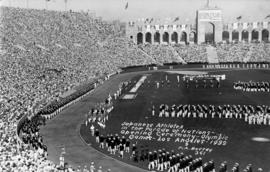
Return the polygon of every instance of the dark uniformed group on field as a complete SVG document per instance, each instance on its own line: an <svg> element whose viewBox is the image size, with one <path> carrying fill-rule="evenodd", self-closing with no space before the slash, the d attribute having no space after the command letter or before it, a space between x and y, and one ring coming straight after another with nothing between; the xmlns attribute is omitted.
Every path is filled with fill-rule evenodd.
<svg viewBox="0 0 270 172"><path fill-rule="evenodd" d="M229 118L242 119L249 124L264 125L270 125L270 107L266 105L259 105L255 106L249 105L217 105L219 106L211 105L193 105L187 104L183 105L181 104L177 106L175 105L169 106L165 104L161 104L159 107L158 116L159 117L188 118ZM152 116L156 116L156 111L155 106L152 106Z"/></svg>
<svg viewBox="0 0 270 172"><path fill-rule="evenodd" d="M164 149L156 151L149 151L149 146L140 146L139 148L137 144L132 144L128 139L123 136L121 138L118 134L112 135L112 134L104 136L100 134L99 130L97 128L94 133L95 139L101 149L107 149L108 152L113 155L119 155L119 157L124 158L125 154L124 153L128 154L127 157L135 162L148 162L148 169L153 170L155 169L159 171L163 171L165 170L169 172L183 172L196 171L200 172L204 171L207 172L213 171L215 166L213 160L203 164L202 158L194 158L190 155L185 155L182 153L176 153L173 151L169 152ZM227 168L225 165L223 168Z"/></svg>
<svg viewBox="0 0 270 172"><path fill-rule="evenodd" d="M195 88L201 88L199 87L206 88L212 88L217 87L215 88L220 88L220 80L218 79L212 78L214 79L193 79L195 80L186 79L184 80L186 88L188 88L192 87L193 84Z"/></svg>
<svg viewBox="0 0 270 172"><path fill-rule="evenodd" d="M150 171L155 170L159 171L178 172L215 172L215 164L213 160L203 163L203 158L195 158L190 155L186 155L183 153L175 153L173 150L169 151L164 149L154 150L150 150L148 146L140 146L136 143L132 143L129 139L124 136L109 134L105 135L101 134L99 130L94 127L93 123L98 121L108 120L108 115L106 115L102 118L103 115L97 115L100 114L108 114L107 110L103 108L98 109L92 109L91 112L86 121L86 126L91 123L93 124L90 127L91 134L101 149L106 149L110 154L129 159L136 163L143 162L147 162L148 166L147 166ZM238 105L192 105L188 104L184 105L175 105L169 106L165 104L159 105L159 112L155 112L157 111L153 105L152 110L152 115L160 117L173 117L177 118L181 117L204 118L230 118L243 119L250 124L259 124L270 125L270 107L266 106ZM228 171L226 161L217 166L219 172L224 172ZM234 167L230 170L234 172L239 172L239 164L235 163ZM105 104L111 104L112 98L109 96L106 100ZM252 168L248 165L245 170L247 172L252 172ZM119 95L117 92L116 99L121 94L121 90ZM212 88L212 83L210 80L210 85Z"/></svg>
<svg viewBox="0 0 270 172"><path fill-rule="evenodd" d="M119 157L124 158L124 156L136 163L143 162L148 162L148 169L151 171L155 170L159 171L178 172L215 172L215 164L213 160L203 163L203 159L199 157L200 158L194 158L190 155L186 155L183 153L177 153L173 150L169 151L163 148L158 150L150 151L148 146L139 146L136 144L132 144L128 139L123 136L121 138L118 134L112 135L112 134L105 136L101 135L99 131L96 128L94 135L96 139L96 143L98 143L101 149L106 149L110 154L115 155L119 155ZM219 172L227 172L227 162L225 161L217 167ZM236 162L232 169L233 172L239 172L239 164ZM248 172L252 172L252 166L248 165L244 171Z"/></svg>
<svg viewBox="0 0 270 172"><path fill-rule="evenodd" d="M234 82L233 84L233 88L237 90L240 90L248 92L270 92L270 83L268 82L256 82L248 81L250 82L245 82L237 81L239 82Z"/></svg>

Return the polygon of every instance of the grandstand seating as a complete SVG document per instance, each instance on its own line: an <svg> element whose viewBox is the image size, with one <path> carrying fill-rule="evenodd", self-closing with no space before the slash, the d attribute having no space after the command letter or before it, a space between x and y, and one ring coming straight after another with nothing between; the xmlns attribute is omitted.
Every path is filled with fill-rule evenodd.
<svg viewBox="0 0 270 172"><path fill-rule="evenodd" d="M147 45L139 47L120 34L119 36L119 31L115 30L112 24L92 17L83 12L61 12L41 10L1 7L2 14L1 19L1 47L0 70L0 132L0 171L36 171L56 169L56 165L46 159L46 148L37 147L36 150L31 149L26 137L25 143L20 143L20 141L16 136L16 124L18 119L26 114L29 118L27 125L33 126L30 117L32 117L51 102L59 102L63 93L78 86L78 85L92 81L97 78L117 71L124 67L138 65L144 65L177 62L182 62L182 58L186 63L207 63L207 58L205 45L197 45L183 46L177 45L173 46L173 51L169 45L163 46ZM270 61L270 45L261 43L257 44L228 44L217 45L218 58L220 62L244 62L248 61L255 62ZM28 129L25 129L26 134Z"/></svg>

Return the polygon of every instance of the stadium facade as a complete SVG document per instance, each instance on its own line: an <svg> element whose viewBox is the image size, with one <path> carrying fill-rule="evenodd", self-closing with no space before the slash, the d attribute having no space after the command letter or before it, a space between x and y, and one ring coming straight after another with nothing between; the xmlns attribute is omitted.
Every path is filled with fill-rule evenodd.
<svg viewBox="0 0 270 172"><path fill-rule="evenodd" d="M127 23L126 28L126 34L134 43L139 44L190 44L197 43L199 44L207 42L213 43L226 42L270 42L270 38L269 34L270 28L270 21L254 22L241 22L240 18L238 22L232 23L224 23L222 15L222 10L216 7L212 7L206 6L204 9L197 10L196 19L196 24L181 24L178 17L173 20L164 20L164 21L153 19L140 19L137 21L131 21Z"/></svg>

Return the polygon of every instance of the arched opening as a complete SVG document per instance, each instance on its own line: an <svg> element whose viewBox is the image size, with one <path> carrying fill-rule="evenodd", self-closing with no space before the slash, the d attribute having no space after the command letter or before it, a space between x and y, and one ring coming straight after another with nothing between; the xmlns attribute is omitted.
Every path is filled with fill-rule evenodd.
<svg viewBox="0 0 270 172"><path fill-rule="evenodd" d="M252 33L252 39L250 40L254 41L258 41L259 36L259 32L257 30L253 30Z"/></svg>
<svg viewBox="0 0 270 172"><path fill-rule="evenodd" d="M178 41L178 36L177 32L173 32L173 34L171 36L172 43L176 43L177 45Z"/></svg>
<svg viewBox="0 0 270 172"><path fill-rule="evenodd" d="M262 30L262 41L267 42L269 42L269 31L267 29L263 29L265 30Z"/></svg>
<svg viewBox="0 0 270 172"><path fill-rule="evenodd" d="M160 43L160 33L158 32L157 31L154 35L154 43Z"/></svg>
<svg viewBox="0 0 270 172"><path fill-rule="evenodd" d="M146 40L145 41L150 44L152 43L152 39L151 41L152 37L152 36L150 32L147 32L146 35Z"/></svg>
<svg viewBox="0 0 270 172"><path fill-rule="evenodd" d="M186 45L187 41L187 33L186 32L182 32L181 35L180 41L185 43Z"/></svg>
<svg viewBox="0 0 270 172"><path fill-rule="evenodd" d="M143 34L141 32L137 34L137 44L143 44Z"/></svg>
<svg viewBox="0 0 270 172"><path fill-rule="evenodd" d="M222 40L228 42L229 42L229 32L227 31L223 31L222 34Z"/></svg>
<svg viewBox="0 0 270 172"><path fill-rule="evenodd" d="M242 33L242 41L247 42L248 42L248 40L249 34L247 30L243 30Z"/></svg>
<svg viewBox="0 0 270 172"><path fill-rule="evenodd" d="M235 30L232 32L232 41L237 42L239 41L239 32Z"/></svg>
<svg viewBox="0 0 270 172"><path fill-rule="evenodd" d="M205 26L205 42L208 43L213 44L215 41L215 36L214 38L215 32L215 26L214 24L209 22L209 24L208 22Z"/></svg>
<svg viewBox="0 0 270 172"><path fill-rule="evenodd" d="M163 35L163 42L166 43L164 42L169 43L169 36L168 32L164 32Z"/></svg>
<svg viewBox="0 0 270 172"><path fill-rule="evenodd" d="M189 42L195 43L196 41L196 36L195 32L191 32L189 35Z"/></svg>

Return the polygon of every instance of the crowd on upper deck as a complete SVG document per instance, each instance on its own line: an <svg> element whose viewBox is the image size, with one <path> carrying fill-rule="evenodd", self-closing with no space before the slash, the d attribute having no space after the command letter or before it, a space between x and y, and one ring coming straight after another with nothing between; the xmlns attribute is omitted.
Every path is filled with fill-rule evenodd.
<svg viewBox="0 0 270 172"><path fill-rule="evenodd" d="M61 99L63 94L70 90L75 90L79 85L91 82L94 79L104 75L119 71L121 67L176 62L180 62L183 60L187 62L207 62L205 46L196 45L182 46L156 46L148 45L141 47L136 45L125 37L121 32L115 28L113 24L92 16L85 12L62 12L42 10L1 7L1 28L0 89L0 153L1 171L10 171L10 169L19 171L24 170L28 171L37 170L44 171L48 168L56 170L56 165L46 159L46 147L42 142L42 138L39 134L35 124L30 121L23 130L22 143L18 140L16 133L16 123L18 119L24 115L31 117L51 102ZM238 44L228 45L224 44L216 46L220 62L238 61L242 62L249 61L269 61L270 45L259 43L261 44ZM35 140L34 143L29 144L30 140ZM34 150L29 148L34 146Z"/></svg>

